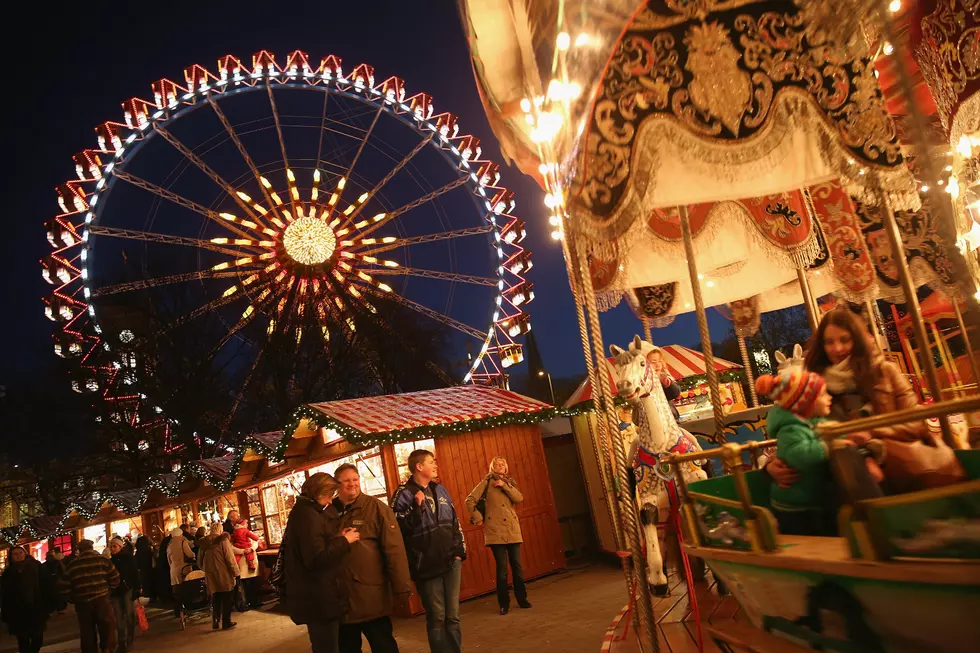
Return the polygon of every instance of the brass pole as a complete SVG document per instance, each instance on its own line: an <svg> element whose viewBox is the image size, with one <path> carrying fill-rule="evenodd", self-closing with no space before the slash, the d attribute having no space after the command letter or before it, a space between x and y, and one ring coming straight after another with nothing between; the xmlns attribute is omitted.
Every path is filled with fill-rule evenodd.
<svg viewBox="0 0 980 653"><path fill-rule="evenodd" d="M879 206L894 260L899 275L916 338L923 350L922 363L929 389L935 401L942 401L941 389L929 342L928 334L922 317L921 310L906 258L897 221L886 194L878 184L878 192ZM940 422L944 440L952 449L958 447L946 416L940 416Z"/></svg>
<svg viewBox="0 0 980 653"><path fill-rule="evenodd" d="M958 297L951 297L962 338L963 338L970 364L970 368L973 375L973 384L980 384L980 372L978 372L978 364L976 360L974 351L970 337L958 302Z"/></svg>
<svg viewBox="0 0 980 653"><path fill-rule="evenodd" d="M946 370L948 385L947 389L954 388L953 394L957 397L962 396L960 390L956 389L963 385L950 353L947 348L941 332L937 324L934 322L929 325L936 343L942 363Z"/></svg>
<svg viewBox="0 0 980 653"><path fill-rule="evenodd" d="M714 358L702 295L689 220L687 206L682 204L678 208L682 233L697 319L713 411L716 441L722 442L725 424L722 410L717 373L714 366Z"/></svg>
<svg viewBox="0 0 980 653"><path fill-rule="evenodd" d="M599 384L604 395L603 406L615 456L617 477L619 481L619 497L622 502L620 512L633 563L634 585L638 599L638 616L647 639L638 638L641 650L659 653L659 645L646 572L646 561L641 544L637 508L633 497L627 496L626 489L630 486L629 475L631 468L626 462L626 453L618 426L619 422L613 404L609 376L601 366L606 363L597 306L584 244L578 237L574 245L589 329L591 334Z"/></svg>
<svg viewBox="0 0 980 653"><path fill-rule="evenodd" d="M754 386L754 377L748 350L746 345L745 338L741 336L737 336L738 343L743 362L746 378L748 382L752 408L758 407L758 398L756 390Z"/></svg>
<svg viewBox="0 0 980 653"><path fill-rule="evenodd" d="M818 311L813 300L808 280L804 268L798 265L797 270L798 280L803 298L803 303L806 310L811 329L815 333L817 329L819 321Z"/></svg>

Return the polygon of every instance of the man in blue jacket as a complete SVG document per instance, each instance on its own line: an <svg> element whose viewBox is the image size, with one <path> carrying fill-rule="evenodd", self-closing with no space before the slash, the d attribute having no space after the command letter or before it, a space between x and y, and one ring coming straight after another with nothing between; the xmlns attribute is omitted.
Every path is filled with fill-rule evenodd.
<svg viewBox="0 0 980 653"><path fill-rule="evenodd" d="M408 465L412 476L395 491L391 505L403 534L410 572L425 609L430 653L462 653L459 613L461 563L466 557L465 542L451 497L445 488L434 480L438 475L437 463L433 454L425 450L416 450L409 456Z"/></svg>

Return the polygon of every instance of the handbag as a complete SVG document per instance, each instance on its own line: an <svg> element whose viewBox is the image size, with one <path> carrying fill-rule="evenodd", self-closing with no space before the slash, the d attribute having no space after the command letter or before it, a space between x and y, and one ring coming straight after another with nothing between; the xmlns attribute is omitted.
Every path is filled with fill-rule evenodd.
<svg viewBox="0 0 980 653"><path fill-rule="evenodd" d="M490 480L489 476L486 480L485 488L480 498L476 503L474 507L474 511L479 512L483 519L486 519L486 499L487 495L490 485Z"/></svg>
<svg viewBox="0 0 980 653"><path fill-rule="evenodd" d="M140 631L143 632L147 631L149 629L149 625L144 606L138 602L135 609L138 624Z"/></svg>
<svg viewBox="0 0 980 653"><path fill-rule="evenodd" d="M281 590L285 585L284 559L283 558L284 548L280 547L279 551L268 578L271 585Z"/></svg>

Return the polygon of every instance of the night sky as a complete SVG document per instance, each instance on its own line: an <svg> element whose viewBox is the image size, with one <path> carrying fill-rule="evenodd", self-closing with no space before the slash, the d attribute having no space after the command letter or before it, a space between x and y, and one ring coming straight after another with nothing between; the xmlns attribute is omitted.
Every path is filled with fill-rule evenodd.
<svg viewBox="0 0 980 653"><path fill-rule="evenodd" d="M485 157L502 164L501 184L517 193L515 214L527 221L528 237L524 244L534 252L534 266L528 277L535 285L536 299L528 308L546 366L554 377L576 375L585 370L573 305L560 248L551 238L543 194L534 181L504 164L481 108L455 3L449 0L427 0L423 3L371 0L356 2L255 3L262 13L242 9L249 4L212 1L156 4L93 2L73 6L70 11L54 11L44 3L22 3L17 10L29 14L16 22L7 21L7 31L33 26L30 44L18 47L26 34L7 34L5 40L8 82L5 94L7 160L5 234L2 244L7 279L2 290L4 354L0 369L0 384L10 385L52 364L51 322L44 318L41 298L50 288L41 278L38 260L50 250L41 225L59 212L54 187L75 176L71 155L96 144L94 125L106 120L122 121L121 101L134 96L152 99L151 82L165 76L183 83L182 69L196 62L215 72L218 57L231 53L250 64L252 53L264 49L272 51L281 65L289 51L300 49L308 53L312 64L331 53L343 58L345 72L362 61L373 65L378 82L392 74L404 78L408 96L421 90L433 95L436 112L449 111L460 117L460 134L471 133L481 138ZM623 344L642 328L623 301L619 308L602 316L605 342ZM653 334L658 344L697 344L696 320L689 314ZM724 336L728 323L712 311L711 322L715 341Z"/></svg>

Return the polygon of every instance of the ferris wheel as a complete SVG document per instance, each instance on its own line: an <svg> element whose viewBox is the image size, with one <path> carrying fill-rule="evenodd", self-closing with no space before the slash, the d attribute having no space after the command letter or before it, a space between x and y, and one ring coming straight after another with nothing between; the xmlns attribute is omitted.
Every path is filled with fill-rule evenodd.
<svg viewBox="0 0 980 653"><path fill-rule="evenodd" d="M62 213L45 223L53 252L42 260L42 275L55 289L44 299L46 315L57 324L54 352L75 362L74 390L154 402L139 392L139 358L153 342L175 328L192 329L201 319L218 320L222 326L205 348L215 357L224 357L236 373L234 411L261 368L260 362L271 339L285 339L318 350L338 341L353 344L366 323L385 324L378 307L392 304L451 333L453 356L466 361L455 381L499 385L510 367L524 358L516 338L531 329L524 305L533 299L533 285L522 276L531 266L530 252L519 246L525 235L524 222L513 216L514 193L498 186L499 166L482 158L479 138L459 134L456 115L435 112L432 98L423 92L407 97L403 80L392 76L376 84L372 67L364 63L345 73L337 56L327 56L314 68L305 53L295 50L281 67L270 52L253 54L250 68L231 55L219 59L216 74L197 64L184 69L184 85L164 78L152 84L153 100L134 98L123 103L124 122L104 122L96 128L99 146L74 155L77 177L56 188ZM132 317L124 305L167 317L151 325Z"/></svg>

